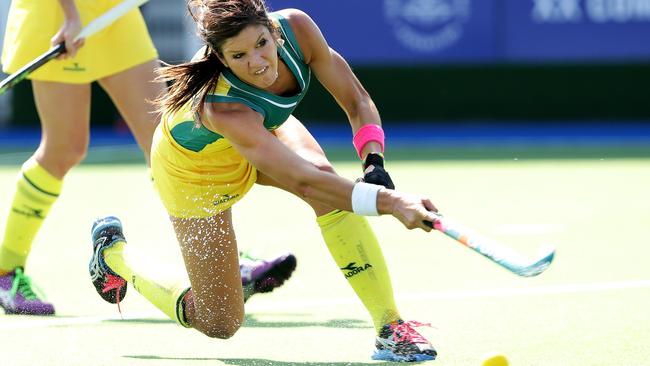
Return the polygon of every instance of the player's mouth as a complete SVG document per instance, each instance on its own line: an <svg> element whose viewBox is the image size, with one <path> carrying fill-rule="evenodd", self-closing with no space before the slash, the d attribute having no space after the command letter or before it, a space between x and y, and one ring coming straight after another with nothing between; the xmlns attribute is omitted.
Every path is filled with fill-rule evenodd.
<svg viewBox="0 0 650 366"><path fill-rule="evenodd" d="M254 72L254 75L258 76L261 75L266 72L269 68L269 66L266 66Z"/></svg>

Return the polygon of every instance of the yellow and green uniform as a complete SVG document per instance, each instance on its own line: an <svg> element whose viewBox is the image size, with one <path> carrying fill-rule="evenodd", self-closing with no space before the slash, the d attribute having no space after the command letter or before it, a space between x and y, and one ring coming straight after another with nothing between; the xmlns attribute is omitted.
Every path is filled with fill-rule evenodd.
<svg viewBox="0 0 650 366"><path fill-rule="evenodd" d="M244 196L256 181L257 175L256 169L234 149L230 141L219 134L209 130L200 124L198 127L188 105L172 116L164 116L155 134L152 149L152 174L162 200L170 215L182 218L193 218L210 217L227 209ZM304 61L304 57L293 32L285 19L277 13L270 13L271 17L279 27L285 45L277 47L279 56L288 66L300 86L300 91L293 96L278 96L245 83L240 80L227 69L220 74L216 87L207 95L206 102L242 103L264 116L263 124L270 132L282 125L289 117L307 91L310 81L311 71Z"/></svg>
<svg viewBox="0 0 650 366"><path fill-rule="evenodd" d="M136 8L118 19L108 27L89 37L73 59L52 60L30 75L29 78L35 80L83 84L92 82L107 76L115 74L158 57L157 52L150 37L145 23L139 10ZM7 22L2 55L3 72L13 73L46 51L51 47L50 41L63 24L64 16L58 0L12 0ZM75 0L83 26L84 26L123 0Z"/></svg>
<svg viewBox="0 0 650 366"><path fill-rule="evenodd" d="M155 134L152 149L152 173L162 201L171 216L182 218L204 218L213 216L227 209L244 196L255 182L257 177L256 169L237 151L227 139L197 123L189 105L176 114L164 117ZM373 318L373 322L378 332L383 325L401 318L394 302L391 282L379 244L366 219L350 212L336 210L316 218L324 240L334 260ZM286 97L272 94L242 82L228 70L221 73L216 86L207 97L207 102L242 103L264 116L263 124L270 132L282 125L289 117L306 92L309 85L311 71L305 63L302 52L288 23L281 15L272 12L271 17L279 26L284 44L278 48L279 55L289 68L298 82L301 90L295 95ZM168 305L177 299L167 299Z"/></svg>

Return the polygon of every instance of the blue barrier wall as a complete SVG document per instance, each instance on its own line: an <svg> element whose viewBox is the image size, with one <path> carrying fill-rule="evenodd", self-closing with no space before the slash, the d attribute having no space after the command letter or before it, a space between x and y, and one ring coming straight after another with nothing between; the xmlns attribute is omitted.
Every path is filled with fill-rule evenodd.
<svg viewBox="0 0 650 366"><path fill-rule="evenodd" d="M650 60L650 54L650 0L540 0L534 1L508 0L504 16L505 25L503 38L505 42L503 58L507 60L578 60L582 61L625 60Z"/></svg>
<svg viewBox="0 0 650 366"><path fill-rule="evenodd" d="M429 121L470 120L556 121L560 124L567 120L650 120L650 98L646 89L650 81L650 0L267 0L272 10L293 7L305 10L316 20L331 45L348 59L357 75L378 105L384 120ZM345 115L325 90L316 81L296 112L298 117L311 121L345 120ZM38 126L30 84L23 83L14 88L11 105L11 125ZM92 116L94 125L123 125L109 98L94 85Z"/></svg>
<svg viewBox="0 0 650 366"><path fill-rule="evenodd" d="M494 31L495 9L491 1L450 1L348 0L308 1L284 0L271 0L270 4L272 9L295 7L307 12L317 23L332 46L353 64L402 63L421 63L442 61L451 62L477 62L495 59Z"/></svg>
<svg viewBox="0 0 650 366"><path fill-rule="evenodd" d="M358 65L385 64L428 64L433 63L539 61L577 61L650 60L650 0L339 0L317 1L293 0L268 0L272 9L292 7L302 9L311 15L318 24L331 45L352 63Z"/></svg>

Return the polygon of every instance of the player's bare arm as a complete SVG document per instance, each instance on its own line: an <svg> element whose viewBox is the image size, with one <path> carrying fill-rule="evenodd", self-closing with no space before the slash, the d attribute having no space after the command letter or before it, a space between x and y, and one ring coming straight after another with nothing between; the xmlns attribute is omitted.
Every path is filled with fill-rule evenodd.
<svg viewBox="0 0 650 366"><path fill-rule="evenodd" d="M353 187L352 183L333 174L322 171L290 150L263 126L263 119L261 115L242 104L232 103L209 103L204 110L205 117L203 122L206 127L226 137L240 153L260 171L288 187L295 193L305 197L309 197L341 209L351 211L350 195Z"/></svg>
<svg viewBox="0 0 650 366"><path fill-rule="evenodd" d="M335 99L341 108L346 112L354 134L364 125L371 123L381 125L379 113L372 99L354 74L345 59L328 45L319 28L309 16L300 10L288 9L283 12L294 30L298 41L305 56L305 60L321 83ZM364 157L369 151L378 152L382 150L378 144L370 142L364 151Z"/></svg>
<svg viewBox="0 0 650 366"><path fill-rule="evenodd" d="M261 115L242 104L232 103L210 103L205 107L203 122L207 128L226 137L240 153L260 171L286 186L299 195L313 199L342 210L352 211L351 197L354 183L331 173L322 171L290 150L263 126L263 120ZM409 229L419 228L429 232L431 228L423 224L423 220L436 220L427 210L436 210L428 199L407 195L392 190L382 189L377 196L377 209L380 214L392 214L402 222Z"/></svg>

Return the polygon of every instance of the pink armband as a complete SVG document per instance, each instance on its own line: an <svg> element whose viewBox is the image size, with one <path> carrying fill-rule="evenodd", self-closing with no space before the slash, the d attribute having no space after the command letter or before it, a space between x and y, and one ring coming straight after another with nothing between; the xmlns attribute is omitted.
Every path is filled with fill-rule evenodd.
<svg viewBox="0 0 650 366"><path fill-rule="evenodd" d="M379 143L381 147L381 152L384 153L384 133L383 128L379 126L374 124L368 124L361 127L356 133L353 138L353 143L360 159L362 159L362 151L366 144L371 141L375 141Z"/></svg>

